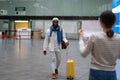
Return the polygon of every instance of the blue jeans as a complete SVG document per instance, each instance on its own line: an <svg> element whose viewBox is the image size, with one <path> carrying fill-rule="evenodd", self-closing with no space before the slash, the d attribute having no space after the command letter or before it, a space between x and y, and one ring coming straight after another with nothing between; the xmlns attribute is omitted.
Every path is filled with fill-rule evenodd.
<svg viewBox="0 0 120 80"><path fill-rule="evenodd" d="M89 78L89 80L117 80L116 77L116 71L106 71L100 70L90 69Z"/></svg>

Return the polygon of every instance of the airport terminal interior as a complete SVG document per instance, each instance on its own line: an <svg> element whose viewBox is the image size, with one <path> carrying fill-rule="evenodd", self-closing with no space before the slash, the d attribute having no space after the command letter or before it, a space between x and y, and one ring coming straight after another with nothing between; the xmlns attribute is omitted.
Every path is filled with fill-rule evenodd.
<svg viewBox="0 0 120 80"><path fill-rule="evenodd" d="M56 80L67 80L66 77L66 61L68 58L74 60L74 80L88 80L89 76L90 63L91 59L91 55L89 55L85 58L83 58L80 54L79 46L78 33L79 29L83 28L84 32L85 41L87 41L88 37L93 33L102 31L98 18L101 13L102 12L106 10L112 10L115 15L118 22L113 26L114 32L118 34L120 33L120 0L0 0L0 80L52 80L51 77L51 57L49 52L47 52L47 56L43 54L43 45L47 29L49 29L52 24L52 19L55 17L59 18L59 23L60 27L64 28L65 33L67 38L69 42L69 47L68 45L67 49L63 49L61 55L61 63L59 67L59 72L58 76ZM116 62L116 66L117 80L120 80L120 60L119 58Z"/></svg>

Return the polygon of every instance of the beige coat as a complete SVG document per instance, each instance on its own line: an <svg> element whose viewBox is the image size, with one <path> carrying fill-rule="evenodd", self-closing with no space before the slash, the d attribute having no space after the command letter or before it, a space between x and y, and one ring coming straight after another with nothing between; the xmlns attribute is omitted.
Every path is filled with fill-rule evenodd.
<svg viewBox="0 0 120 80"><path fill-rule="evenodd" d="M97 33L91 35L86 45L84 45L84 41L82 40L81 39L79 43L81 55L84 57L86 57L91 52L92 57L91 62L91 68L94 69L102 70L113 71L115 70L116 61L119 57L120 59L120 35L118 34L114 34L114 35L111 39L106 36L106 33L103 32Z"/></svg>

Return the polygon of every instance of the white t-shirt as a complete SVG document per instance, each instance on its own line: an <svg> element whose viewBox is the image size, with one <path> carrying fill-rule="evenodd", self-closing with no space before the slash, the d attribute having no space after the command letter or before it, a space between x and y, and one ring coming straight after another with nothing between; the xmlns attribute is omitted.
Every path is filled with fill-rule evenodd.
<svg viewBox="0 0 120 80"><path fill-rule="evenodd" d="M60 50L60 45L58 44L57 35L57 31L53 31L52 35L54 39L54 50L56 51Z"/></svg>

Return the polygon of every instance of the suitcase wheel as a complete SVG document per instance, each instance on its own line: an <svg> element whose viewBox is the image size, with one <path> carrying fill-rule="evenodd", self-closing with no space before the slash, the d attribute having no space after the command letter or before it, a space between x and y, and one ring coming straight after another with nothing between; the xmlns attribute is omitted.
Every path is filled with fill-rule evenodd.
<svg viewBox="0 0 120 80"><path fill-rule="evenodd" d="M74 80L74 78L73 77L69 77L69 78L66 79L68 80Z"/></svg>

